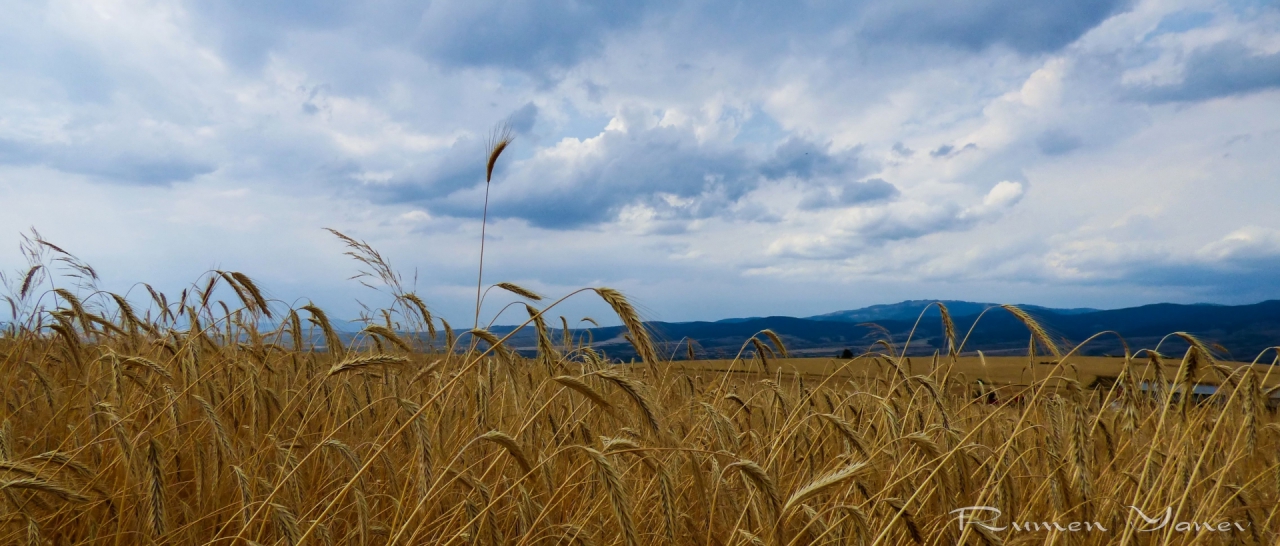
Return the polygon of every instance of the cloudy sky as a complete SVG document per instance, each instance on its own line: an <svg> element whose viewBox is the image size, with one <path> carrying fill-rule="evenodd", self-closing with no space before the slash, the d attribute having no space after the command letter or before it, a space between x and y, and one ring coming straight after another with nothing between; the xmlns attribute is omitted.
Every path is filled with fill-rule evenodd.
<svg viewBox="0 0 1280 546"><path fill-rule="evenodd" d="M489 211L486 281L509 280L555 296L583 286L611 285L629 294L656 320L687 320L770 314L807 315L906 299L938 298L1111 308L1159 301L1248 303L1280 296L1280 7L1269 1L818 0L751 4L716 0L638 3L437 1L11 1L0 22L0 228L0 269L22 268L18 235L30 227L97 267L107 288L124 291L140 280L174 293L210 267L244 271L284 302L306 297L347 317L372 293L347 279L357 270L326 226L370 242L411 278L433 309L454 321L471 319L488 135L504 119L517 136L495 171ZM582 301L565 312L604 315L596 302Z"/></svg>

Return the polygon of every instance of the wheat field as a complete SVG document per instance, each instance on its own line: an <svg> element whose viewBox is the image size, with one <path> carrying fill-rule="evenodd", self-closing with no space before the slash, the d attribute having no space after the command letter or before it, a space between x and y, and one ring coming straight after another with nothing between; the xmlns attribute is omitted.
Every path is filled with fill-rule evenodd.
<svg viewBox="0 0 1280 546"><path fill-rule="evenodd" d="M989 390L1006 395L1018 395L1042 379L1052 392L1067 394L1073 389L1107 389L1119 378L1119 372L1127 366L1123 357L1074 356L1053 376L1048 375L1058 363L1051 355L1031 359L1026 356L989 356L974 354L942 359L956 379L950 383L957 392L963 392L962 385L982 383ZM838 374L842 379L866 382L885 372L886 361L869 352L851 359L798 357L768 359L769 366L783 372L783 381L802 380L812 383L822 381L827 375ZM1249 367L1260 377L1262 389L1271 390L1280 385L1280 372L1271 372L1271 365L1219 360L1214 367L1203 367L1197 370L1194 383L1203 387L1220 387L1224 379L1245 371L1238 368ZM710 373L755 374L758 370L739 361L721 359L717 360L684 360L675 362L674 366L687 372ZM1165 380L1177 374L1182 359L1161 359L1162 368L1157 374L1148 358L1132 371L1138 383ZM917 355L897 360L907 375L927 374L940 364L932 358ZM1271 403L1280 402L1280 397Z"/></svg>
<svg viewBox="0 0 1280 546"><path fill-rule="evenodd" d="M457 332L408 291L372 247L338 234L395 302L385 310L369 311L361 333L344 337L314 304L292 308L270 299L243 273L213 271L175 299L150 289L146 304L98 290L82 297L33 268L9 300L15 317L0 338L0 372L4 379L0 461L4 544L613 544L787 545L802 544L1276 544L1280 534L1280 425L1266 401L1275 390L1268 366L1223 365L1193 336L1177 333L1191 348L1179 356L1138 348L1112 365L1116 380L1104 389L1080 382L1071 348L1058 348L1030 317L1010 307L1027 325L1033 349L1048 359L1013 397L992 398L974 368L959 369L956 352L910 363L887 341L854 361L829 361L818 375L784 370L785 346L768 330L749 340L729 368L663 360L628 299L610 288L586 289L569 297L602 297L626 326L640 362L613 365L576 332L554 336L546 326L557 305L514 284L493 285L524 298L539 343L536 357L522 357L485 329ZM60 258L83 293L97 278L93 269L38 237L24 246L40 264ZM1222 387L1206 400L1180 396L1191 384L1209 377Z"/></svg>

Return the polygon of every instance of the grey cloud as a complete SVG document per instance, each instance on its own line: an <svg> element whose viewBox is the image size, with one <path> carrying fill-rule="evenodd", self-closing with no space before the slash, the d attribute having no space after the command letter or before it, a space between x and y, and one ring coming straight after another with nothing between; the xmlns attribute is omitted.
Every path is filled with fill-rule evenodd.
<svg viewBox="0 0 1280 546"><path fill-rule="evenodd" d="M1276 289L1280 289L1280 279L1275 276L1273 272L1276 267L1280 267L1280 259L1273 258L1267 262L1268 268L1256 268L1226 267L1214 264L1187 262L1150 263L1137 265L1123 273L1123 282L1149 286L1198 287L1212 287L1222 292L1269 292L1274 295Z"/></svg>
<svg viewBox="0 0 1280 546"><path fill-rule="evenodd" d="M1190 10L1181 10L1164 16L1150 35L1157 35L1171 33L1180 33L1189 30L1205 26L1213 20L1214 14L1206 11Z"/></svg>
<svg viewBox="0 0 1280 546"><path fill-rule="evenodd" d="M1261 256L1245 261L1226 260L1222 261L1207 261L1166 255L1149 257L1139 260L1126 260L1122 263L1094 264L1097 275L1083 280L1049 279L1054 282L1074 282L1085 285L1102 286L1135 286L1185 290L1211 300L1257 301L1274 298L1280 287L1280 278L1273 273L1280 268L1280 256Z"/></svg>
<svg viewBox="0 0 1280 546"><path fill-rule="evenodd" d="M867 180L850 184L843 187L840 196L841 204L850 205L881 200L891 199L901 194L898 188L885 180L877 178Z"/></svg>
<svg viewBox="0 0 1280 546"><path fill-rule="evenodd" d="M930 152L930 156L936 158L943 157L947 157L970 150L978 149L978 146L974 143L969 143L958 149L952 145L943 145L936 149Z"/></svg>
<svg viewBox="0 0 1280 546"><path fill-rule="evenodd" d="M1223 42L1194 51L1186 61L1183 80L1177 84L1143 87L1130 90L1137 98L1150 102L1168 102L1195 101L1244 94L1280 86L1280 53L1258 55L1252 52L1238 42Z"/></svg>
<svg viewBox="0 0 1280 546"><path fill-rule="evenodd" d="M76 102L97 103L107 103L118 86L114 78L108 71L99 53L86 51L73 47L63 46L55 49L41 68L60 83L66 98ZM29 51L23 55L30 55Z"/></svg>
<svg viewBox="0 0 1280 546"><path fill-rule="evenodd" d="M363 189L371 199L379 203L426 203L444 200L452 194L472 188L484 180L486 158L489 152L487 139L475 137L463 137L447 148L431 153L400 169L385 183L371 185ZM512 150L507 152L495 166L494 177L500 179L511 168L514 149L526 145L522 135L528 135L537 121L538 109L534 103L527 103L506 117L506 123L517 136ZM349 161L332 170L333 177L346 183L359 182L359 176L367 167L353 161ZM453 210L453 205L445 205L445 209Z"/></svg>
<svg viewBox="0 0 1280 546"><path fill-rule="evenodd" d="M785 236L774 241L769 248L770 254L783 257L813 259L831 259L851 256L863 249L880 246L895 241L914 239L938 232L963 230L976 224L980 218L973 215L966 215L963 207L956 203L932 205L895 210L881 209L872 210L849 229L829 230L816 239L808 236Z"/></svg>
<svg viewBox="0 0 1280 546"><path fill-rule="evenodd" d="M19 98L23 89L23 80L34 76L48 79L38 90L41 100L63 99L79 103L106 104L121 84L110 70L110 54L81 41L52 39L47 29L30 21L22 21L21 6L7 6L5 17L18 24L0 25L0 58L5 59L0 68L0 79L5 81L4 97L9 101Z"/></svg>
<svg viewBox="0 0 1280 546"><path fill-rule="evenodd" d="M423 56L456 65L487 65L523 70L533 70L572 65L582 58L598 51L607 32L636 24L644 7L639 3L596 4L569 0L501 2L493 1L457 0L431 3L422 14L417 31L416 48Z"/></svg>
<svg viewBox="0 0 1280 546"><path fill-rule="evenodd" d="M891 183L879 178L874 178L848 183L837 187L831 190L823 189L815 191L807 195L799 204L802 209L811 210L841 206L850 206L894 199L900 195L899 189Z"/></svg>
<svg viewBox="0 0 1280 546"><path fill-rule="evenodd" d="M542 227L564 229L611 220L627 204L647 204L674 215L678 210L683 217L704 217L714 215L722 205L736 201L755 186L758 177L747 168L748 159L736 150L700 147L686 130L659 127L630 133L607 131L600 137L599 150L583 161L568 165L557 159L536 157L514 167L511 179L500 184L491 198L490 214L496 217L520 218ZM431 207L446 214L471 216L479 213L479 203L455 195ZM691 199L693 203L680 207L667 205L659 193L679 199Z"/></svg>
<svg viewBox="0 0 1280 546"><path fill-rule="evenodd" d="M508 127L517 134L525 134L531 131L537 120L538 114L538 109L536 105L530 102L516 111L507 118Z"/></svg>
<svg viewBox="0 0 1280 546"><path fill-rule="evenodd" d="M260 2L249 0L216 0L190 2L189 7L199 22L196 26L198 33L215 44L224 58L242 69L256 70L266 61L268 53L292 30L333 28L352 24L359 13L354 9L359 5L337 0L308 0L285 2ZM378 8L387 9L386 4Z"/></svg>
<svg viewBox="0 0 1280 546"><path fill-rule="evenodd" d="M480 138L462 138L450 147L423 158L421 162L396 173L386 184L373 185L366 189L370 198L379 203L426 203L442 199L453 193L473 187L484 181L486 147ZM355 181L355 177L362 170L359 166L353 165L343 170L343 177L350 181ZM495 177L500 178L509 167L509 162L499 161L495 168Z"/></svg>
<svg viewBox="0 0 1280 546"><path fill-rule="evenodd" d="M910 157L914 155L914 150L905 146L902 142L896 142L892 148L892 151L896 154L902 157Z"/></svg>
<svg viewBox="0 0 1280 546"><path fill-rule="evenodd" d="M1079 137L1065 131L1058 129L1053 129L1041 133L1036 139L1036 144L1038 148L1043 154L1053 156L1065 154L1078 148L1083 144Z"/></svg>
<svg viewBox="0 0 1280 546"><path fill-rule="evenodd" d="M903 43L928 43L974 51L1001 44L1029 54L1058 50L1127 5L1128 0L1083 0L1075 2L1000 0L966 0L808 4L801 10L785 4L754 6L749 10L723 1L673 7L674 2L597 4L568 0L498 2L493 0L439 0L422 4L386 0L362 4L325 0L280 3L226 0L190 3L203 39L214 44L230 62L242 68L259 69L270 53L299 31L346 29L354 45L407 48L428 61L455 67L487 66L522 71L540 80L555 79L557 73L599 53L610 35L655 23L661 30L713 48L731 44L734 49L772 52L829 47L830 43L857 43L872 48Z"/></svg>
<svg viewBox="0 0 1280 546"><path fill-rule="evenodd" d="M1127 7L1128 0L1085 0L1070 2L1050 0L1016 0L938 1L916 0L886 3L882 8L872 8L864 27L865 36L874 40L932 42L977 51L999 43L1024 53L1039 53L1057 50L1073 42L1090 29Z"/></svg>
<svg viewBox="0 0 1280 546"><path fill-rule="evenodd" d="M688 130L658 127L629 135L606 131L599 156L571 171L556 163L541 163L513 176L529 180L568 179L568 184L555 184L553 189L541 190L530 184L530 193L495 200L490 214L526 219L535 225L563 229L612 220L626 205L644 205L656 213L659 220L675 221L714 217L740 217L741 199L766 179L793 177L803 184L822 178L856 175L859 168L855 151L832 155L811 142L793 138L781 144L767 161L754 161L740 150L699 144ZM889 197L897 189L882 181L866 181L841 194L841 198L851 203ZM751 221L770 221L761 210L748 215ZM675 224L668 224L667 232L679 231Z"/></svg>
<svg viewBox="0 0 1280 546"><path fill-rule="evenodd" d="M136 185L161 185L185 181L216 170L216 165L170 152L159 152L111 151L88 145L37 144L4 139L0 139L0 163L18 165L40 165L64 172L92 176L116 183Z"/></svg>
<svg viewBox="0 0 1280 546"><path fill-rule="evenodd" d="M653 213L655 221L667 221L665 232L679 231L681 222L699 218L736 216L744 205L742 199L764 180L790 177L805 185L859 176L858 150L832 154L811 142L793 138L782 143L765 159L754 159L739 148L700 143L690 129L662 126L624 131L610 130L581 145L590 149L566 154L548 153L509 163L506 173L497 175L490 196L489 217L523 219L538 227L568 229L615 220L626 206L644 206ZM469 217L480 216L482 202L480 166L474 155L454 152L447 156L464 156L471 161L442 163L432 170L435 176L410 180L401 177L389 184L371 189L381 202L412 202L426 207L434 214ZM886 181L876 179L847 184L832 199L841 204L853 204L894 197L898 190ZM473 147L471 143L459 143L459 147Z"/></svg>
<svg viewBox="0 0 1280 546"><path fill-rule="evenodd" d="M78 162L66 162L54 165L71 172L78 172L107 178L121 183L150 185L165 184L187 181L198 176L210 173L216 170L215 166L205 162L185 160L180 158L169 158L146 155L127 154L108 158L102 161Z"/></svg>
<svg viewBox="0 0 1280 546"><path fill-rule="evenodd" d="M1031 273L1025 280L1098 286L1138 286L1165 289L1171 288L1218 298L1241 300L1274 298L1275 291L1280 289L1280 277L1274 274L1280 267L1280 231L1256 226L1250 226L1235 230L1220 239L1189 252L1181 246L1123 243L1101 246L1102 252L1085 245L1063 252L1051 254L1051 262L1069 262L1076 274L1064 279L1051 269Z"/></svg>
<svg viewBox="0 0 1280 546"><path fill-rule="evenodd" d="M604 96L606 89L602 86L595 83L589 80L585 80L582 85L586 89L588 101L595 103L599 103Z"/></svg>
<svg viewBox="0 0 1280 546"><path fill-rule="evenodd" d="M541 77L548 68L567 67L598 51L607 32L637 24L645 8L639 3L599 5L571 0L499 2L495 1L438 0L422 3L391 0L357 3L334 0L305 0L297 2L254 2L242 0L191 2L191 10L199 20L200 35L219 49L223 57L242 69L259 70L272 51L279 49L292 32L341 29L351 38L350 45L391 46L396 49L409 48L427 61L456 67L491 66L520 70Z"/></svg>
<svg viewBox="0 0 1280 546"><path fill-rule="evenodd" d="M954 201L920 207L893 211L879 216L876 221L867 223L859 227L857 234L867 244L881 244L892 241L917 238L934 233L949 231L962 231L999 215L1001 210L984 211L977 207L964 207ZM1015 202L1005 206L1012 206Z"/></svg>
<svg viewBox="0 0 1280 546"><path fill-rule="evenodd" d="M785 235L772 242L768 250L772 255L800 258L825 259L846 257L862 249L879 246L894 241L914 239L941 232L966 230L981 223L998 218L1020 202L1025 190L1024 184L1008 181L996 184L979 202L969 206L953 201L927 203L919 201L895 201L880 207L848 210L821 234ZM884 182L873 178L867 182Z"/></svg>
<svg viewBox="0 0 1280 546"><path fill-rule="evenodd" d="M760 166L760 172L765 176L772 179L779 179L791 176L805 179L817 176L828 176L857 169L857 160L856 151L838 156L829 155L815 143L799 138L792 137L778 147L771 159Z"/></svg>
<svg viewBox="0 0 1280 546"><path fill-rule="evenodd" d="M407 51L432 64L453 67L496 67L519 71L541 80L551 79L557 69L567 68L598 52L609 32L636 26L648 8L640 3L595 4L569 0L499 2L490 0L437 0L429 2L406 2L391 0L355 3L332 0L304 0L297 2L252 2L241 0L191 2L191 11L197 20L198 37L217 48L223 58L244 71L259 71L272 53L281 50L301 33L326 34L325 41L342 43L345 48L388 51ZM362 71L367 68L353 65L349 70Z"/></svg>

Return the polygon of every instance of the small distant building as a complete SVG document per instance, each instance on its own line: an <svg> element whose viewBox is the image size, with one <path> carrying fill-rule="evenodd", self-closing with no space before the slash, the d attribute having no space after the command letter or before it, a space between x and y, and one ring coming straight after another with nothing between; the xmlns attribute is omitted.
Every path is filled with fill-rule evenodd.
<svg viewBox="0 0 1280 546"><path fill-rule="evenodd" d="M1192 402L1199 403L1207 401L1217 393L1220 385L1204 384L1194 384L1192 388ZM1265 403L1266 407L1271 410L1280 409L1280 388L1271 393ZM1180 401L1183 388L1181 384L1167 383L1162 392L1173 391L1173 401ZM1109 388L1115 382L1115 378L1099 376L1091 386L1107 385L1103 388ZM1143 394L1153 395L1156 385L1148 381L1143 381L1139 387ZM1221 397L1217 399L1217 403L1225 403L1227 397ZM1118 388L1122 389L1123 385Z"/></svg>
<svg viewBox="0 0 1280 546"><path fill-rule="evenodd" d="M1218 385L1198 384L1193 384L1191 394L1191 401L1198 404L1207 400L1215 394L1218 389ZM1184 389L1183 384L1174 384L1170 383L1165 385L1163 390L1166 392L1173 390L1173 400L1180 400ZM1152 392L1157 386L1148 381L1143 381L1140 386L1140 390L1145 393Z"/></svg>

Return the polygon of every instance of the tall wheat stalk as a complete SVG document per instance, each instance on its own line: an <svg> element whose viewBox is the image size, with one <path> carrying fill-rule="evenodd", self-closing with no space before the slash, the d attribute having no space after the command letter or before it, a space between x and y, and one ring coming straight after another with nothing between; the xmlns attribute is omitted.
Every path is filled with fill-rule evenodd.
<svg viewBox="0 0 1280 546"><path fill-rule="evenodd" d="M480 246L479 268L477 278L477 286L474 323L472 328L479 328L479 323L483 277L485 240L487 224L487 210L492 176L494 168L499 157L512 141L514 137L510 125L504 122L497 127L491 132L488 145L489 153L486 168L485 195L482 216L482 226Z"/></svg>

